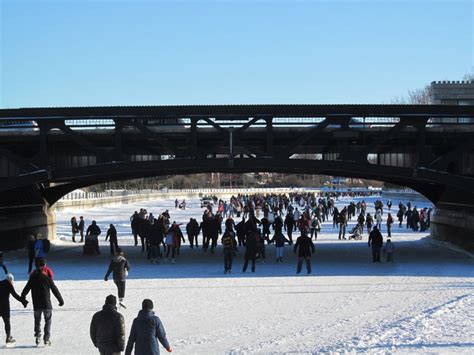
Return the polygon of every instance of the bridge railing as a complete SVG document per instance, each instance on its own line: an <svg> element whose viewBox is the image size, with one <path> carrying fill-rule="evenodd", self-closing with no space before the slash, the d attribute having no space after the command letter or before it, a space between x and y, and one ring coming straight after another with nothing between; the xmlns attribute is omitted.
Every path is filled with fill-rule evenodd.
<svg viewBox="0 0 474 355"><path fill-rule="evenodd" d="M116 197L122 197L142 195L162 195L167 198L175 198L172 196L194 195L198 196L227 195L250 194L268 194L299 193L337 193L341 194L352 193L365 193L373 195L377 195L381 193L381 188L372 188L358 187L350 188L346 187L334 188L324 188L303 187L293 188L295 187L279 188L213 188L191 189L168 189L166 188L158 190L147 189L141 190L109 190L101 192L82 192L74 191L65 195L61 200L79 200L98 199Z"/></svg>
<svg viewBox="0 0 474 355"><path fill-rule="evenodd" d="M392 127L401 121L399 117L352 117L349 122L349 127L355 129L365 129L369 130L378 127L382 128L387 127ZM115 129L115 123L113 118L103 118L91 119L85 118L83 119L73 119L65 120L65 124L73 130L106 129ZM0 132L5 131L35 131L39 132L38 121L25 118L20 118L10 119L0 118ZM275 117L272 121L272 127L286 127L290 126L301 127L311 126L320 124L326 117ZM210 121L222 127L233 127L237 129L250 121L253 117L245 118L234 118L228 119L210 117L209 121L201 120L197 123L197 128L211 128L215 126ZM191 119L184 117L173 119L159 119L149 120L141 118L135 118L135 120L144 121L143 124L152 128L163 127L180 127L191 128ZM460 126L464 127L474 125L474 119L463 117L437 117L428 119L428 127L441 125L450 126ZM262 127L266 127L266 121L262 119L254 122L251 126L255 128ZM57 118L41 118L42 121L57 120Z"/></svg>

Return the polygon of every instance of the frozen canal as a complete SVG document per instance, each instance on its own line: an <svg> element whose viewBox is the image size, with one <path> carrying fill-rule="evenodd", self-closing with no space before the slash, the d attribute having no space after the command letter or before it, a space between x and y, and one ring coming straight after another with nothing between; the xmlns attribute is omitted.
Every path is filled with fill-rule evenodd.
<svg viewBox="0 0 474 355"><path fill-rule="evenodd" d="M100 310L107 294L116 294L115 284L102 281L109 261L108 243L102 242L109 223L114 223L119 233L119 240L131 265L125 300L128 308L121 311L125 318L127 333L144 297L152 299L176 354L250 354L287 353L296 354L349 352L356 353L474 353L474 261L460 253L432 245L425 239L426 233L412 233L394 223L393 238L396 247L395 264L372 264L366 234L362 241L339 241L331 223L325 223L316 245L312 276L295 276L296 259L289 246L285 248L285 264L274 263L274 246L267 247L267 264L257 264L257 272L242 274L242 249L235 260L232 274L224 276L221 249L214 255L184 246L176 263L149 264L138 247L133 247L129 220L130 214L142 207L156 215L169 208L172 221L186 223L190 216L200 219L202 211L196 199L189 201L187 211L175 210L173 200L147 202L82 210L65 210L58 214L58 233L62 238L52 246L48 262L55 272L55 280L65 300L65 306L59 309L53 301L52 347L38 349L34 346L32 306L25 309L12 299L12 335L18 340L16 349L2 349L1 353L98 354L89 338L89 325L93 313ZM102 256L81 256L81 246L70 241L70 217L84 215L87 225L95 218L101 228ZM25 283L27 266L26 253L16 252L5 255L5 261L16 277L15 288L20 293ZM373 198L368 198L368 205L373 206ZM338 205L348 204L348 200L341 200Z"/></svg>

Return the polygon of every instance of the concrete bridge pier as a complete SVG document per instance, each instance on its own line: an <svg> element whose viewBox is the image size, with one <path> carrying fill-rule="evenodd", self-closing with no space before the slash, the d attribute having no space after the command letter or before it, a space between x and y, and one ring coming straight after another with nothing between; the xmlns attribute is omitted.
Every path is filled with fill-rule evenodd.
<svg viewBox="0 0 474 355"><path fill-rule="evenodd" d="M56 238L56 217L53 209L49 208L40 191L36 186L31 186L27 188L18 189L0 193L0 251L24 248L27 244L29 233L41 233L43 237L51 240Z"/></svg>
<svg viewBox="0 0 474 355"><path fill-rule="evenodd" d="M459 205L457 208L453 206L449 209L442 209L447 207L446 205L440 204L440 208L436 208L431 217L431 222L430 226L431 230L431 235L433 239L441 241L446 241L456 245L470 252L474 252L474 209L470 211L462 208Z"/></svg>

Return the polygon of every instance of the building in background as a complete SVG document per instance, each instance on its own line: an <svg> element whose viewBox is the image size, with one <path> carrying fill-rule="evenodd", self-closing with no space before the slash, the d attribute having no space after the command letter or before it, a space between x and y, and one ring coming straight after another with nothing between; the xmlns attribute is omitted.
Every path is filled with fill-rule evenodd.
<svg viewBox="0 0 474 355"><path fill-rule="evenodd" d="M431 84L431 94L432 104L439 105L474 106L474 81L433 81Z"/></svg>

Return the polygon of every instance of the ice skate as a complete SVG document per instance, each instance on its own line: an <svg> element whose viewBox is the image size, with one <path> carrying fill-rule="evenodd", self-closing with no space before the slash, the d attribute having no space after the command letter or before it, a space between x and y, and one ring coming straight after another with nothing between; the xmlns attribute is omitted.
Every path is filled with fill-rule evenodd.
<svg viewBox="0 0 474 355"><path fill-rule="evenodd" d="M41 336L36 336L35 339L35 343L37 347L40 345L41 341Z"/></svg>
<svg viewBox="0 0 474 355"><path fill-rule="evenodd" d="M46 347L50 347L51 345L51 341L49 340L44 340L44 346Z"/></svg>
<svg viewBox="0 0 474 355"><path fill-rule="evenodd" d="M8 338L7 336L6 343L6 347L9 348L14 347L16 343L16 341L13 337L9 336Z"/></svg>
<svg viewBox="0 0 474 355"><path fill-rule="evenodd" d="M125 309L128 308L124 305L123 300L124 302L123 298L120 298L119 301L119 306Z"/></svg>

